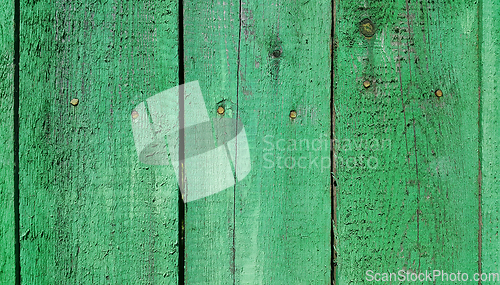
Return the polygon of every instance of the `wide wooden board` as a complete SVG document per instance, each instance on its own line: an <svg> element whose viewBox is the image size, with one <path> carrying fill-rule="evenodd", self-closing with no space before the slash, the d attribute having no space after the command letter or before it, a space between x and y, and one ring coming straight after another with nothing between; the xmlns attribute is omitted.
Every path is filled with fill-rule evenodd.
<svg viewBox="0 0 500 285"><path fill-rule="evenodd" d="M336 118L335 127L338 185L338 206L337 210L339 237L338 270L338 284L361 284L374 278L375 273L398 273L401 269L406 281L409 274L435 270L446 272L467 272L470 276L478 270L479 191L478 176L478 105L479 101L478 4L470 1L336 1L335 31L337 44L334 93Z"/></svg>
<svg viewBox="0 0 500 285"><path fill-rule="evenodd" d="M159 0L151 2L129 1L21 1L20 129L20 195L21 275L23 284L169 284L177 282L178 242L178 186L171 166L149 166L138 161L131 124L131 113L134 107L149 97L178 84L177 32L177 3ZM79 99L77 106L70 103L73 99Z"/></svg>

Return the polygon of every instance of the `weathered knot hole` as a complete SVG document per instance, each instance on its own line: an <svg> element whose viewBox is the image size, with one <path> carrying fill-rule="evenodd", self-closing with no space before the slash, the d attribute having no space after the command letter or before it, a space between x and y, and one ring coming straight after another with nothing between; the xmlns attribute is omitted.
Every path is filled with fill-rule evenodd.
<svg viewBox="0 0 500 285"><path fill-rule="evenodd" d="M273 58L277 58L281 57L281 53L282 54L281 50L275 50L272 52L272 56Z"/></svg>

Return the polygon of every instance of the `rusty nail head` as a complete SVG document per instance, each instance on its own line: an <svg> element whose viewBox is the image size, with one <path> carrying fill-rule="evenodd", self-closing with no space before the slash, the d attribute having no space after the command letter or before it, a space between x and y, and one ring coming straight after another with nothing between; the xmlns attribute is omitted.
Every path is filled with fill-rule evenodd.
<svg viewBox="0 0 500 285"><path fill-rule="evenodd" d="M439 89L435 91L435 95L438 97L444 96L443 95L443 94L442 90Z"/></svg>
<svg viewBox="0 0 500 285"><path fill-rule="evenodd" d="M290 115L289 115L291 119L295 119L297 116L297 112L295 110L291 110L293 111L290 111Z"/></svg>
<svg viewBox="0 0 500 285"><path fill-rule="evenodd" d="M139 115L137 111L135 110L133 110L131 115L133 119L135 119L139 117Z"/></svg>
<svg viewBox="0 0 500 285"><path fill-rule="evenodd" d="M74 106L78 105L79 101L77 98L75 98L71 100L70 103Z"/></svg>
<svg viewBox="0 0 500 285"><path fill-rule="evenodd" d="M363 82L363 86L366 88L369 88L371 85L370 81L367 80Z"/></svg>
<svg viewBox="0 0 500 285"><path fill-rule="evenodd" d="M217 113L221 115L224 114L225 110L222 106L219 106L217 110Z"/></svg>
<svg viewBox="0 0 500 285"><path fill-rule="evenodd" d="M359 27L361 32L365 37L370 38L375 34L375 28L373 23L370 19L366 18L361 21Z"/></svg>

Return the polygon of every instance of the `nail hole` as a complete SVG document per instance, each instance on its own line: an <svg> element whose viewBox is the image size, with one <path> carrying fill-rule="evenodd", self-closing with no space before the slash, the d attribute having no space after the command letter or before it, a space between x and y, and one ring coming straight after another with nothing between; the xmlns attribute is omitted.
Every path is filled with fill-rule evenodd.
<svg viewBox="0 0 500 285"><path fill-rule="evenodd" d="M281 55L281 51L279 50L275 50L272 52L272 56L275 58L279 58Z"/></svg>

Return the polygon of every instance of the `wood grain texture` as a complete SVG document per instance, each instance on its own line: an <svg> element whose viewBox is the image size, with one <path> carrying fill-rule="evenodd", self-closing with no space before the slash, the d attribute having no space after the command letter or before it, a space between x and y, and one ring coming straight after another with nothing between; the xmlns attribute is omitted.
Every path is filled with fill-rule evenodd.
<svg viewBox="0 0 500 285"><path fill-rule="evenodd" d="M241 120L249 140L252 172L225 191L185 204L185 268L178 267L178 182L171 166L150 166L138 161L130 123L131 110L149 97L179 84L177 1L21 1L21 41L19 133L20 145L20 272L22 284L178 284L179 272L185 271L186 284L331 284L332 175L336 182L338 243L336 284L368 284L366 271L417 273L433 270L448 272L487 273L484 284L492 284L500 270L499 206L500 108L498 85L500 0L441 0L390 1L358 0L183 1L184 82L199 81L210 119L229 118ZM16 276L14 138L14 2L1 1L0 26L0 212L0 284L12 284ZM373 35L363 36L359 25L365 18L373 22ZM334 136L335 168L331 170L331 132ZM78 97L79 105L69 104ZM222 105L225 114L216 113ZM335 38L330 37L333 23Z"/></svg>
<svg viewBox="0 0 500 285"><path fill-rule="evenodd" d="M209 118L212 120L219 117L217 110L219 106L223 106L225 110L224 116L236 118L238 44L239 18L239 1L194 1L184 0L184 47L185 83L198 80L203 95ZM233 248L234 226L234 190L230 188L207 197L187 203L185 207L185 235L186 239L185 252L185 284L233 284L234 278L234 252ZM211 177L216 181L223 177ZM203 168L199 172L212 170ZM189 184L187 190L189 194Z"/></svg>
<svg viewBox="0 0 500 285"><path fill-rule="evenodd" d="M482 57L481 64L481 77L482 81L481 88L480 116L481 154L480 158L481 180L481 219L482 223L481 242L481 271L487 275L482 276L488 279L481 284L498 284L500 271L500 240L499 236L500 216L500 168L499 164L500 158L500 146L499 142L500 134L500 92L498 75L500 75L500 41L498 37L500 30L498 23L500 19L500 0L483 0L481 14L481 53ZM498 279L491 280L494 276Z"/></svg>
<svg viewBox="0 0 500 285"><path fill-rule="evenodd" d="M331 60L330 56L331 36L331 1L314 0L310 1L247 1L241 8L240 64L238 98L238 114L246 128L251 144L252 166L253 172L236 187L236 279L245 284L331 284L331 161L330 157L331 115L330 107L331 99ZM289 117L292 110L296 112L296 118Z"/></svg>
<svg viewBox="0 0 500 285"><path fill-rule="evenodd" d="M383 272L423 272L427 270L442 270L446 272L466 272L471 275L478 271L478 98L478 4L468 1L422 1L338 1L335 24L338 47L336 51L335 88L336 123L335 128L338 181L338 225L339 231L338 284L364 284L367 279L366 271ZM366 18L372 19L376 33L368 39L360 32L359 23ZM442 89L443 97L437 97L434 92ZM364 81L370 82L368 89L362 85Z"/></svg>
<svg viewBox="0 0 500 285"><path fill-rule="evenodd" d="M210 116L215 119L217 107L223 104L227 111L223 116L241 119L249 141L252 169L249 175L233 187L206 198L188 203L186 207L186 284L330 284L330 231L331 227L330 186L330 44L331 6L330 1L288 1L261 2L255 1L237 2L185 1L185 34L186 82L199 79ZM289 116L291 110L295 110L298 116L293 121Z"/></svg>
<svg viewBox="0 0 500 285"><path fill-rule="evenodd" d="M135 148L130 119L132 108L154 94L177 85L177 3L160 1L134 1L21 1L21 22L20 111L21 271L23 284L175 284L177 280L177 228L178 187L172 168L167 166L149 166L139 162ZM80 103L74 107L69 101L76 97Z"/></svg>
<svg viewBox="0 0 500 285"><path fill-rule="evenodd" d="M15 280L15 243L14 186L14 108L14 33L14 6L12 1L0 1L0 8L3 12L0 15L0 114L2 114L0 120L0 225L0 284L9 284Z"/></svg>

